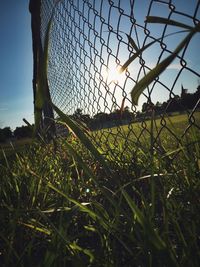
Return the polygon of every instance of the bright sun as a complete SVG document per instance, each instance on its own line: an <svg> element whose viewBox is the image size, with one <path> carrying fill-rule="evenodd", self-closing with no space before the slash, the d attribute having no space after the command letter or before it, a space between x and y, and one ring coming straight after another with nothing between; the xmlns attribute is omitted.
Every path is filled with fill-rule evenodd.
<svg viewBox="0 0 200 267"><path fill-rule="evenodd" d="M112 66L108 68L105 68L102 72L103 76L107 83L107 84L111 84L112 82L119 83L124 82L125 78L126 78L124 73L120 73L119 70L120 68L118 67Z"/></svg>

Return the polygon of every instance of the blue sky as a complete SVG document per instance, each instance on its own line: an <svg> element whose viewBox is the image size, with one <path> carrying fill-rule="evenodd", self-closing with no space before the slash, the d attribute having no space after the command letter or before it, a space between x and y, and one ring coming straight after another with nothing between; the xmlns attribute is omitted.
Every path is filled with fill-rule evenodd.
<svg viewBox="0 0 200 267"><path fill-rule="evenodd" d="M173 88L173 93L180 95L182 85L189 90L187 92L193 93L196 89L200 81L198 77L185 68L181 73L178 79L176 80L177 77L181 68L180 60L176 59L170 65L160 76L160 81L169 88ZM181 0L173 0L172 2L175 6L175 11L171 17L172 20L176 20L187 24L193 27L194 26L192 18L187 18L184 13L192 17L194 13L198 1L196 0L185 1ZM198 33L191 40L184 58L187 62L187 66L200 74L200 57L198 52L200 40L200 34ZM143 58L145 61L146 66L152 69L157 64L157 60L162 50L158 42L143 53ZM134 16L138 24L143 25L147 14L150 2L149 0L143 0L141 1L135 1L134 10ZM166 0L166 4L161 3L154 1L151 7L150 16L158 16L167 18L170 12L168 1ZM154 103L166 101L169 97L170 93L166 88L157 83L151 95L151 99ZM182 33L180 34L176 34L164 39L165 44L167 45L167 49L174 51L177 46L188 33ZM150 35L158 38L162 36L164 25L156 24L148 24L148 30L150 30ZM128 68L131 77L137 79L138 71L140 67L139 61L135 59L135 62L131 63ZM131 22L125 17L124 24L121 23L121 31L127 32L131 26ZM143 29L142 29L137 28L137 33L139 37L140 47L145 37ZM184 29L172 26L167 27L166 35L170 33L179 31ZM119 53L119 57L123 63L128 57L125 52L127 50L125 46L121 51L121 56ZM133 85L127 83L126 88L127 96L131 92ZM138 107L140 110L144 100L146 103L146 98L142 96L139 99L139 103ZM126 5L130 1L120 1L123 3L122 8L126 10ZM123 97L115 97L119 99L118 104L120 107ZM164 53L162 59L166 58L170 53ZM200 19L200 8L197 13L196 17ZM131 37L136 41L136 37L132 31ZM145 74L141 71L140 80L143 76ZM115 29L116 25L113 18L113 26ZM124 82L122 79L121 86ZM152 41L151 39L146 42Z"/></svg>
<svg viewBox="0 0 200 267"><path fill-rule="evenodd" d="M0 45L0 129L6 126L10 126L14 130L16 126L20 126L25 123L21 119L25 118L32 123L33 121L33 107L32 84L32 50L31 27L31 20L28 8L29 0L0 0L0 34L1 38Z"/></svg>
<svg viewBox="0 0 200 267"><path fill-rule="evenodd" d="M138 80L144 76L144 70L141 71L138 79L138 75L141 65L138 58L128 66L128 70L129 74L117 78L119 84L109 83L115 75L116 69L120 65L124 64L130 55L127 45L127 33L136 41L137 40L130 14L131 10L130 3L134 3L133 14L138 24L143 25L151 2L153 1L147 0L115 0L110 2L107 0L89 1L98 12L98 16L90 6L87 1L82 1L74 0L73 3L67 0L62 2L58 5L54 20L54 24L52 28L52 40L50 48L50 58L51 66L49 70L49 84L53 102L65 112L71 114L78 108L83 109L83 112L92 115L98 112L110 112L117 108L121 107L122 101L126 95L125 105L131 106L130 93L136 83L130 79ZM170 89L173 88L173 94L180 95L182 85L193 93L197 89L199 77L189 70L182 68L180 60L176 59L160 77L160 82L166 86L156 83L151 96L152 103L167 101L170 95ZM198 0L171 0L177 12L173 12L171 19L194 26L193 17ZM185 58L188 67L200 74L200 58L197 53L200 41L200 34L198 33L192 40L188 46ZM158 42L145 51L142 56L145 61L146 73L148 71L147 67L151 69L157 64L157 60L163 50ZM170 12L169 0L158 1L154 0L150 12L150 16L159 16L167 18ZM182 33L163 39L168 49L173 51L176 47L183 39L187 33ZM158 38L162 36L164 25L148 24L148 28L154 38ZM136 26L140 47L142 47L145 36L143 28ZM168 26L165 35L183 29L172 26ZM136 110L141 110L142 104L148 100L142 95L139 100L139 104ZM47 8L47 2L44 1L44 14L48 13ZM169 52L163 52L162 60L168 56ZM200 18L200 8L195 16ZM148 37L146 44L153 40ZM187 18L184 13L191 16ZM122 9L120 14L119 4ZM81 11L81 19L79 11ZM87 22L89 19L90 25Z"/></svg>
<svg viewBox="0 0 200 267"><path fill-rule="evenodd" d="M31 20L28 8L29 0L0 0L0 34L1 38L0 47L0 129L8 125L14 130L16 126L20 126L25 123L21 120L25 118L31 123L33 123L33 104L32 81L32 50L31 27ZM56 71L55 76L50 77L50 90L52 90L53 101L57 99L59 93L58 104L62 107L61 102L64 102L63 106L66 106L73 111L78 107L77 102L72 101L72 106L67 104L66 100L72 97L77 98L77 96L73 96L73 88L71 90L68 83L66 91L70 89L70 92L65 91L65 79L68 79L66 66L71 58L65 54L60 53L62 47L59 47L59 42L55 39L55 43L56 47L52 47L53 51L54 59L52 59L53 67L52 75L54 75L54 67ZM188 65L198 73L200 73L200 58L198 53L200 40L200 34L197 34L191 42L188 48L186 57ZM180 95L182 84L192 92L196 90L198 83L198 77L185 70L180 76L175 85L173 92ZM111 34L110 42L109 44L112 49L113 55L109 57L108 68L114 66L115 56L118 52L118 57L122 65L126 61L129 55L126 44L122 44L120 49L117 53L117 42L116 35ZM139 24L143 24L149 6L150 0L136 0L134 8L134 16ZM180 62L174 61L161 77L161 81L171 87L180 68ZM192 16L198 0L174 0L177 10ZM155 66L158 56L161 51L159 45L155 45L150 48L144 57L147 65L151 68ZM162 5L155 1L152 7L151 15L162 16L168 17L169 9L169 5ZM165 101L169 96L169 92L158 84L157 88L154 89L152 96L154 102L159 101ZM122 16L120 24L121 35L127 43L127 39L125 33L129 33L132 23L128 16ZM184 35L177 35L166 40L168 48L173 50L179 42L183 39ZM123 98L123 90L115 90L114 85L110 85L110 90L116 99L117 106L120 106ZM114 30L117 30L116 17L118 21L119 12L117 8L113 8L110 15L111 19L109 23L111 23ZM140 65L137 60L129 66L129 72L135 80ZM155 25L149 25L152 35L159 37L162 33L162 26ZM175 14L170 18L193 25L192 19L187 19L183 16ZM107 95L100 86L102 97L96 105L95 112L104 107L104 95ZM130 4L130 0L121 0L121 6L125 11L129 12ZM134 84L127 82L125 91L128 97ZM104 5L103 12L105 20L109 21L108 14L109 10L103 1ZM109 53L104 45L101 56L105 56L105 64ZM103 24L103 33L106 41L108 33L107 24ZM95 42L96 49L100 52L101 40L97 38ZM144 34L139 29L138 34L141 46L144 38ZM93 100L88 93L88 101L87 105L94 107ZM139 103L139 109L146 99L141 95ZM101 22L96 20L96 30L100 31ZM59 39L59 27L54 29L56 29L54 37ZM99 70L101 69L101 62L96 59L95 63ZM173 27L168 27L169 31L181 30ZM101 1L96 0L95 7L99 10L98 6ZM80 108L87 103L82 103L79 97ZM94 36L90 35L90 41L93 43ZM121 83L121 88L123 88L124 81L122 78ZM84 26L85 33L90 29ZM132 38L136 39L132 30ZM94 19L91 12L91 22ZM85 78L89 80L85 71ZM200 18L200 9L197 15ZM97 86L100 81L96 79ZM70 47L73 53L74 47ZM70 71L74 67L70 65ZM77 94L78 87L74 92ZM113 1L118 4L118 0ZM168 55L164 53L164 58ZM113 97L110 104L112 106ZM77 53L81 53L78 49ZM85 98L81 98L85 102ZM63 68L60 68L60 63ZM81 71L81 66L78 70Z"/></svg>

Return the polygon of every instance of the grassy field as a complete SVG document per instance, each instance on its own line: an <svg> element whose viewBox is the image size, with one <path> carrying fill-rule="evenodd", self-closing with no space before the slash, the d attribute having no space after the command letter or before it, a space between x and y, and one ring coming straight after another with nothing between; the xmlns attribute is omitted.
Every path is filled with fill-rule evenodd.
<svg viewBox="0 0 200 267"><path fill-rule="evenodd" d="M98 137L106 138L114 156L108 156L103 160L84 135L80 137L78 132L65 138L60 138L47 145L27 140L14 143L15 151L11 159L0 163L0 222L1 226L0 235L0 266L68 266L111 267L158 266L163 267L180 266L200 267L200 185L199 181L200 173L200 150L199 131L193 126L188 133L187 139L190 145L185 141L180 148L181 152L178 160L169 161L167 157L173 155L172 150L166 149L172 147L171 139L164 139L166 151L161 155L154 147L155 141L153 137L158 133L155 127L151 127L151 121L146 121L147 127L145 132L149 134L143 147L130 147L133 153L131 165L120 165L120 157L129 153L127 143L124 151L122 140L120 146L107 129L94 133ZM189 124L185 115L169 117L174 126L174 131L179 129L183 130ZM9 145L4 145L5 154L11 154ZM131 125L140 133L141 123ZM119 156L115 156L114 149L124 153ZM127 126L123 126L123 131L127 134L128 130ZM136 144L133 134L131 144ZM112 128L112 131L118 133L118 128ZM159 124L161 120L156 120L154 124ZM199 117L197 113L197 120L199 124Z"/></svg>
<svg viewBox="0 0 200 267"><path fill-rule="evenodd" d="M5 155L8 157L12 156L13 154L23 152L24 148L32 143L32 139L30 138L24 138L22 139L9 141L5 143L0 143L0 150L1 148L0 159L2 159L4 157L2 151L4 151Z"/></svg>
<svg viewBox="0 0 200 267"><path fill-rule="evenodd" d="M171 131L175 131L173 132L178 135L177 136L182 134L186 128L190 125L194 128L196 124L199 128L200 126L200 112L195 112L193 117L194 119L194 123L189 121L188 115L186 114L177 114L169 116L164 116L164 118L163 119L159 118L155 118L153 121L154 134L162 128L168 127ZM127 125L118 127L114 127L109 129L104 129L100 131L97 132L101 133L107 131L108 133L112 131L113 134L116 134L120 132L123 134L127 135L131 128L134 132L136 137L138 137L143 129L145 129L150 130L151 126L151 120L144 120L146 121L132 123L131 125Z"/></svg>
<svg viewBox="0 0 200 267"><path fill-rule="evenodd" d="M172 153L182 147L187 146L192 142L200 139L200 112L195 112L193 117L190 121L187 114L178 114L176 113L170 116L165 116L164 119L158 118L154 118L154 121L149 120L133 123L129 125L125 125L117 127L103 129L92 133L93 140L96 140L97 147L100 142L100 149L102 149L104 153L107 153L110 158L114 159L119 158L119 161L130 162L134 150L140 149L142 151L148 154L153 144L155 150L162 156L167 153Z"/></svg>

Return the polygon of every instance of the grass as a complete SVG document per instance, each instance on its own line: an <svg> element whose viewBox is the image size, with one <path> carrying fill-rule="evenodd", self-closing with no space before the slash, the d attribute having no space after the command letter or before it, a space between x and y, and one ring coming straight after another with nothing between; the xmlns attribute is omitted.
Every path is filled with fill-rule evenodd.
<svg viewBox="0 0 200 267"><path fill-rule="evenodd" d="M5 160L4 154L5 152L6 157L9 158L16 154L14 153L19 153L24 151L24 149L32 143L32 139L30 138L22 138L24 139L15 140L8 142L4 143L0 143L0 160Z"/></svg>
<svg viewBox="0 0 200 267"><path fill-rule="evenodd" d="M118 159L118 161L125 164L131 161L133 156L133 150L136 153L146 153L147 156L151 145L151 138L154 143L154 150L157 154L158 157L163 157L167 154L173 153L172 154L176 155L175 151L179 152L186 144L189 145L189 143L193 142L193 139L198 140L200 139L199 131L200 123L200 111L195 111L194 116L195 124L190 124L189 119L187 114L180 114L174 113L169 116L165 115L164 119L158 118L153 119L152 131L151 128L151 120L147 120L142 122L136 122L129 125L124 125L122 126L104 129L91 133L98 146L99 140L101 140L100 146L102 150L106 153L111 152L107 155L114 160ZM189 125L192 126L188 128ZM188 130L185 132L186 128Z"/></svg>
<svg viewBox="0 0 200 267"><path fill-rule="evenodd" d="M168 125L173 131L175 128L176 132L178 130L180 131L176 133L179 134L183 133L184 129L188 126L189 122L188 115L186 114L179 114L175 113L168 116L169 115L163 116L167 126ZM142 129L145 128L150 129L151 121L152 120L145 120L145 126L143 126L144 122L144 120L141 122L137 122L130 124L132 125L128 125L117 127L115 127L108 129L108 131L112 131L115 135L119 131L129 134L128 133L131 127L135 132L137 137L138 136L139 136ZM195 123L199 128L200 126L200 112L198 111L194 113ZM160 129L161 128L163 124L162 121L164 121L160 118L156 118L154 121L154 124L157 125L158 129ZM100 133L107 130L101 130L100 129Z"/></svg>
<svg viewBox="0 0 200 267"><path fill-rule="evenodd" d="M175 266L200 267L200 197L200 185L199 181L200 171L200 152L199 129L193 125L181 139L176 147L172 141L177 133L188 125L186 115L169 118L166 127L164 120L154 120L132 125L132 135L124 139L118 136L127 137L128 133L127 126L113 129L114 137L110 135L110 131L106 130L95 132L94 136L103 140L105 148L111 149L111 154L103 157L101 152L88 137L88 133L51 103L54 110L73 133L66 138L59 138L48 144L35 142L27 147L22 144L11 151L5 145L4 160L0 164L0 222L1 226L0 235L0 266L43 266L58 266L119 267L123 266L132 267L158 266L163 267ZM145 88L158 76L162 73L199 30L199 23L193 29L184 24L169 20L165 23L189 29L189 33L173 52L136 84L131 93L133 103L137 103L138 98ZM38 131L43 107L47 99L45 88L48 66L48 42L54 9L45 34L43 62L39 68L38 84L35 102L35 135ZM126 62L122 72L148 46L140 50L136 48L137 54ZM146 17L153 23L163 23L163 19L156 17ZM122 156L125 161L129 158L130 165L122 165ZM5 156L15 152L10 160ZM128 35L134 49L135 42ZM199 115L196 118L199 124Z"/></svg>
<svg viewBox="0 0 200 267"><path fill-rule="evenodd" d="M0 236L0 260L1 266L120 266L199 266L200 260L199 245L200 201L199 197L200 189L199 179L200 173L199 161L200 157L200 143L196 131L191 131L188 137L189 147L183 144L179 160L170 161L170 166L166 164L166 157L162 157L154 150L144 150L132 147L135 154L130 168L120 164L110 156L105 159L110 170L109 174L97 159L93 150L87 150L87 146L83 147L77 137L71 134L66 139L60 138L49 144L33 143L21 153L17 152L7 166L5 162L0 165L1 180L0 193L0 221L1 225ZM180 122L185 125L185 116L171 117L174 124ZM154 129L151 127L152 139Z"/></svg>

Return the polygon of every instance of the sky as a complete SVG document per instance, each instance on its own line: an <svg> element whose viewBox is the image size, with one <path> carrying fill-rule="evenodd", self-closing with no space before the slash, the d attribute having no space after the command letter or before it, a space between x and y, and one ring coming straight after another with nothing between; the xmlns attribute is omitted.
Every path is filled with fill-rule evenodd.
<svg viewBox="0 0 200 267"><path fill-rule="evenodd" d="M52 70L49 75L49 82L53 101L57 99L58 106L64 109L67 107L73 111L77 108L77 91L80 89L80 93L84 96L78 98L78 105L90 105L94 113L105 106L105 96L108 101L106 105L112 105L113 99L120 108L124 92L129 96L134 83L127 82L124 91L118 88L123 88L125 79L119 80L119 87L116 89L113 84L110 85L111 99L103 87L100 86L101 82L96 74L95 67L102 70L102 74L106 80L105 70L101 67L102 62L93 49L94 43L97 51L101 51L101 56L104 57L104 67L111 69L111 72L115 64L116 54L122 64L126 61L129 55L126 44L121 42L119 50L117 45L119 41L116 34L111 33L109 46L112 48L112 55L110 55L105 45L103 46L100 38L96 38L85 23L84 27L82 20L83 31L86 35L90 32L89 38L92 48L86 45L83 38L85 52L92 51L92 57L96 60L92 70L90 67L89 57L84 55L81 44L77 44L75 36L79 31L74 34L74 28L70 31L71 44L67 47L67 43L59 41L61 24L54 25L55 29L53 36L54 45L50 49L52 54L51 63ZM31 18L28 8L29 0L0 0L0 129L9 125L13 131L16 127L24 124L23 119L24 118L33 124L33 100L32 79L33 73L31 23ZM200 58L197 52L199 50L200 34L197 34L190 43L186 55L188 66L200 74ZM174 87L174 93L180 94L182 85L193 92L196 90L198 83L197 77L188 71L184 71L179 77ZM134 16L139 24L143 24L149 6L150 0L136 0L134 8ZM174 61L162 75L161 79L168 87L172 86L177 74L180 69L180 62ZM111 23L115 31L117 31L119 10L114 6L108 18L109 9L106 5L106 0L103 0L104 6L101 16L104 16L105 22ZM173 0L178 11L188 14L192 16L198 0ZM147 66L151 68L156 65L156 61L161 51L159 45L154 45L143 54ZM101 29L106 41L109 34L108 28L106 23L102 24L99 18L90 9L90 23L96 21L95 28L100 34ZM169 12L169 7L158 2L154 1L152 8L151 15L166 17ZM119 28L121 36L127 41L126 33L129 33L132 23L128 16L121 16ZM153 89L152 99L154 102L159 101L165 101L169 96L169 92L158 84L158 88ZM183 38L185 34L170 37L166 40L168 48L173 50ZM82 75L81 72L85 74L86 83L83 87L82 94L80 88L74 88L74 80L79 79L79 83L84 82L79 76L72 74L73 67L76 74ZM130 65L128 70L134 79L136 78L140 65L137 59L135 62ZM159 37L162 33L163 27L154 24L149 26L150 31L155 37ZM128 12L132 1L128 0L120 0L121 8ZM181 15L176 15L171 18L192 25L192 19L187 19ZM95 81L99 90L96 96L90 92L84 98L85 90L90 90L94 85ZM144 38L143 28L138 33L141 45ZM102 1L90 1L95 3L95 9L100 10L99 5ZM139 109L146 98L141 95L139 102ZM58 21L63 19L66 25L66 16L58 17ZM61 1L66 4L71 5L70 1ZM94 75L95 79L90 80L90 74ZM131 36L135 40L134 30ZM78 22L79 20L79 13L76 12ZM87 20L87 11L85 6L85 14ZM81 59L85 62L85 66L81 63ZM69 99L73 105L67 104ZM88 68L91 72L88 71L81 68ZM80 40L84 37L76 36ZM79 60L77 54L82 55ZM200 9L197 15L200 18ZM50 2L44 1L45 5ZM73 56L76 64L73 63ZM115 0L115 4L120 2ZM164 53L164 58L168 55ZM170 30L174 31L173 26ZM106 61L109 56L109 61ZM113 76L112 71L110 76ZM69 76L67 72L71 73Z"/></svg>
<svg viewBox="0 0 200 267"><path fill-rule="evenodd" d="M176 79L181 69L180 60L175 59L160 76L160 81L170 89L174 86L173 91L174 94L181 95L181 90L182 86L187 89L189 93L195 92L200 81L198 77L188 70L184 69L177 80ZM174 12L170 19L187 24L194 27L192 18L188 18L183 14L186 14L192 17L196 8L198 0L182 1L184 0L172 0L172 4L174 4L176 13ZM185 59L188 67L196 71L200 76L200 57L198 53L200 40L200 34L196 34L189 43L184 59ZM145 63L151 69L156 66L158 57L159 57L162 51L159 42L146 50L142 56ZM150 0L143 0L141 1L135 1L133 10L135 19L138 24L143 25L149 8ZM163 102L169 99L170 92L163 86L157 83L152 92L151 99L154 104L158 101ZM153 1L149 15L154 16L158 16L167 18L170 12L169 5ZM175 49L188 33L184 33L176 34L163 39L169 50L174 51ZM147 26L151 36L155 38L159 38L162 36L164 25L158 24L149 24ZM130 64L128 68L131 77L137 80L138 71L142 65L136 60ZM123 21L121 18L120 31L127 32L131 27L131 23L125 16ZM119 59L124 63L128 57L125 52L127 50L125 46L119 52ZM137 31L140 47L145 37L143 29L140 30L138 26ZM168 26L165 35L179 31L184 29L172 26ZM137 108L141 111L142 104L147 101L141 94ZM125 89L128 96L133 88L132 84L127 83ZM129 1L122 1L122 8L128 12L126 6ZM123 97L115 97L119 99L118 105L120 107ZM136 36L133 31L131 34L132 39L136 41ZM113 15L113 28L117 29L115 20ZM168 56L168 53L163 53L162 60ZM196 17L200 19L200 9L199 9ZM140 72L140 79L144 76L144 72ZM123 86L124 78L121 81L121 86ZM146 43L146 44L153 40L149 39ZM148 95L147 88L144 92ZM113 66L113 62L109 65ZM169 1L165 1L167 4ZM152 88L150 84L150 89Z"/></svg>
<svg viewBox="0 0 200 267"><path fill-rule="evenodd" d="M129 77L124 74L116 78L118 85L110 82L115 75L117 66L124 64L131 54L127 47L127 34L131 35L132 39L137 40L133 27L133 23L130 19L130 3L134 3L133 12L137 23L144 26L144 22L151 2L152 4L150 14L152 16L159 16L167 18L170 12L169 0L158 1L142 0L113 0L115 1L101 0L96 1L92 0L86 1L75 0L73 2L67 1L61 1L57 8L52 29L52 40L50 49L51 67L49 71L49 83L53 102L65 112L71 114L78 108L83 109L83 112L92 115L98 112L111 112L116 108L120 108L126 95L125 105L131 106L130 94L135 84L132 79L137 80L138 73L140 72L138 81L144 76L144 72L140 71L141 67L141 63L138 58L128 66ZM180 96L182 85L192 93L196 91L199 77L185 68L183 71L179 60L175 60L160 76L160 82L167 86L168 90L162 84L156 83L151 96L151 100L155 105L157 101L163 102L168 100L170 95L170 89L173 88L173 93ZM171 19L193 26L193 17L198 0L172 0L172 4L176 5L174 10L180 13L173 12ZM197 52L199 49L200 35L198 32L188 46L185 58L188 67L200 74L200 58ZM145 61L145 66L152 69L157 63L158 58L163 50L158 42L146 50L142 56ZM174 51L177 46L188 33L183 33L164 38L168 50ZM154 38L158 38L162 36L164 25L148 24L148 28L151 34ZM136 26L140 47L141 47L146 36L143 28ZM165 35L182 30L180 27L168 26ZM139 99L137 110L141 110L142 104L148 100L142 95ZM47 12L48 4L44 0L44 5L45 15ZM162 60L170 54L164 51ZM200 19L200 8L197 13L196 17ZM153 40L149 37L146 44ZM91 9L89 3L95 8ZM119 3L123 11L119 9ZM190 16L186 17L184 13ZM94 13L94 9L98 11Z"/></svg>
<svg viewBox="0 0 200 267"><path fill-rule="evenodd" d="M31 123L33 123L33 104L32 81L32 48L31 25L31 19L28 8L29 2L28 0L0 0L0 128L8 126L13 130L18 126L24 125L23 118L25 118Z"/></svg>

